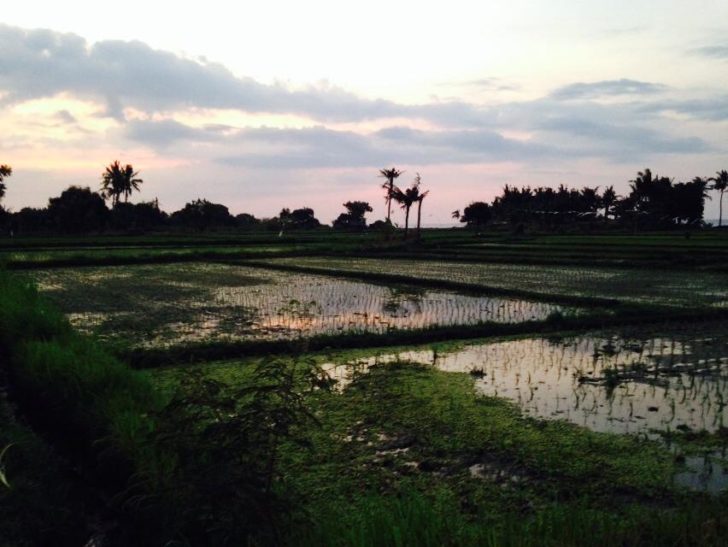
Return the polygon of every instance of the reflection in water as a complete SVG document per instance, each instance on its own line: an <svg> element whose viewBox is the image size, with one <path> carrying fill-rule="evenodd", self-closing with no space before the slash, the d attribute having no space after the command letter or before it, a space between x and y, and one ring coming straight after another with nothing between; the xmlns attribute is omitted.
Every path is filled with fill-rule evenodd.
<svg viewBox="0 0 728 547"><path fill-rule="evenodd" d="M280 282L245 288L224 287L217 290L214 296L216 301L228 306L256 309L258 314L252 333L255 337L272 338L285 338L345 332L365 332L384 333L394 329L420 329L438 325L470 325L482 322L513 323L531 320L545 320L550 313L567 310L559 305L515 299L473 296L449 292L394 288L321 276L290 275ZM309 303L309 313L302 314L299 309L291 309L290 302Z"/></svg>
<svg viewBox="0 0 728 547"><path fill-rule="evenodd" d="M633 334L628 337L601 334L576 336L560 339L537 338L468 345L451 353L428 349L373 356L344 366L324 365L330 374L343 386L350 382L355 372L363 373L373 364L401 360L435 365L439 370L472 373L477 391L484 395L504 397L514 401L528 414L536 417L562 419L602 432L643 434L654 438L657 431L694 430L719 431L728 424L728 340L724 329L707 327L697 337L694 330L659 336ZM728 470L718 461L726 456L709 455L710 470L687 457L685 472L677 479L689 486L700 486L702 480L711 486L702 489L722 489L728 485Z"/></svg>
<svg viewBox="0 0 728 547"><path fill-rule="evenodd" d="M483 322L514 323L532 320L544 320L552 313L578 313L578 309L549 303L470 295L411 287L390 287L326 276L292 273L238 266L188 266L186 275L182 276L176 269L160 266L150 271L140 267L130 267L115 273L117 277L134 273L132 285L121 293L107 281L99 285L96 279L102 273L82 270L66 271L54 296L59 306L67 312L74 327L113 340L132 341L136 346L157 347L190 342L238 339L291 339L316 335L348 333L385 333L395 329L422 329L435 326L472 325ZM123 298L111 298L110 294L122 294Z"/></svg>

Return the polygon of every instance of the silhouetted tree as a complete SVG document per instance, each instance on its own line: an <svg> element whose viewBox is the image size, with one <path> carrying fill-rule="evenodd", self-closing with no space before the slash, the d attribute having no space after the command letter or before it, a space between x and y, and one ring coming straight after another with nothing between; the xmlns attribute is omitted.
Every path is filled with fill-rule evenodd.
<svg viewBox="0 0 728 547"><path fill-rule="evenodd" d="M416 197L416 201L418 205L417 218L417 237L420 238L421 226L421 214L422 204L424 200L429 194L429 191L420 192L421 178L418 172L416 175L415 184L418 195Z"/></svg>
<svg viewBox="0 0 728 547"><path fill-rule="evenodd" d="M159 209L158 200L135 204L124 202L117 203L111 212L111 227L116 230L137 231L144 231L162 226L167 222L168 215Z"/></svg>
<svg viewBox="0 0 728 547"><path fill-rule="evenodd" d="M728 171L724 170L716 172L716 177L711 177L709 180L713 182L711 189L715 190L720 192L719 203L719 227L722 226L722 209L723 197L724 193L728 187Z"/></svg>
<svg viewBox="0 0 728 547"><path fill-rule="evenodd" d="M604 214L605 220L609 218L609 215L613 212L613 208L618 199L615 191L613 186L608 186L604 191L601 197L601 205L604 209Z"/></svg>
<svg viewBox="0 0 728 547"><path fill-rule="evenodd" d="M64 233L85 233L102 230L105 226L108 219L109 213L103 198L97 193L93 192L87 187L72 186L62 192L60 196L49 200L48 215L57 230Z"/></svg>
<svg viewBox="0 0 728 547"><path fill-rule="evenodd" d="M360 201L348 201L342 205L347 209L347 213L341 213L333 223L333 227L338 229L361 230L366 229L366 224L365 213L374 211L368 202Z"/></svg>
<svg viewBox="0 0 728 547"><path fill-rule="evenodd" d="M419 188L420 180L418 175L410 186L403 191L395 186L392 195L392 199L400 204L401 208L405 210L405 224L404 239L407 239L409 227L409 215L413 204L418 200L420 195Z"/></svg>
<svg viewBox="0 0 728 547"><path fill-rule="evenodd" d="M631 194L628 198L631 204L635 220L641 218L644 223L654 227L672 224L672 217L670 209L672 182L668 177L653 176L649 168L639 172L636 178L630 181Z"/></svg>
<svg viewBox="0 0 728 547"><path fill-rule="evenodd" d="M387 215L386 219L388 223L391 223L391 202L394 197L395 188L394 181L397 178L404 172L399 170L394 167L390 169L380 169L379 174L383 177L387 179L387 182L382 185L386 192L385 200L387 204Z"/></svg>
<svg viewBox="0 0 728 547"><path fill-rule="evenodd" d="M284 208L279 215L280 222L283 227L287 227L293 229L311 229L320 226L319 220L315 218L314 209L307 207L303 207L292 211L288 208Z"/></svg>
<svg viewBox="0 0 728 547"><path fill-rule="evenodd" d="M6 186L4 183L5 178L12 175L12 169L9 165L2 164L0 167L0 201L4 197L6 190Z"/></svg>
<svg viewBox="0 0 728 547"><path fill-rule="evenodd" d="M238 227L245 229L252 228L260 224L260 221L254 216L250 214L246 213L242 213L235 216L235 220Z"/></svg>
<svg viewBox="0 0 728 547"><path fill-rule="evenodd" d="M116 160L107 167L102 175L102 193L104 197L112 199L112 206L115 206L119 202L120 196L124 195L124 201L127 202L129 197L134 190L139 190L139 186L144 180L137 178L139 173L134 171L132 165L128 164L122 167L118 160Z"/></svg>
<svg viewBox="0 0 728 547"><path fill-rule="evenodd" d="M18 234L46 232L52 231L54 226L50 217L47 209L30 208L26 207L13 214L13 225Z"/></svg>
<svg viewBox="0 0 728 547"><path fill-rule="evenodd" d="M484 202L473 202L465 208L460 218L460 222L464 223L469 227L479 229L484 226L490 221L492 214L491 206Z"/></svg>
<svg viewBox="0 0 728 547"><path fill-rule="evenodd" d="M669 211L672 219L679 224L697 225L703 220L704 206L704 201L707 196L708 181L700 177L695 177L692 181L686 183L682 182L672 185Z"/></svg>
<svg viewBox="0 0 728 547"><path fill-rule="evenodd" d="M211 227L221 227L234 225L234 219L230 214L228 208L224 205L212 203L204 199L198 199L186 204L184 208L171 214L171 221L176 224L197 229L199 231L203 231Z"/></svg>

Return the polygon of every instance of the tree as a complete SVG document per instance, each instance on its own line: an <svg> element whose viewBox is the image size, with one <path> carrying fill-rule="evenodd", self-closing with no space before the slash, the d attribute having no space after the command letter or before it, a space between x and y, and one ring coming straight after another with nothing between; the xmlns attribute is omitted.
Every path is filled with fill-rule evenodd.
<svg viewBox="0 0 728 547"><path fill-rule="evenodd" d="M122 167L118 160L116 160L107 167L102 175L102 193L104 197L112 199L112 206L116 206L119 201L120 196L124 195L124 201L127 202L129 197L134 190L139 190L139 186L144 180L137 178L139 173L134 171L133 165L128 164Z"/></svg>
<svg viewBox="0 0 728 547"><path fill-rule="evenodd" d="M387 223L391 223L391 202L394 197L395 188L394 180L400 176L404 171L397 170L394 166L390 169L379 169L380 176L386 178L387 182L382 185L386 192L385 200L387 204Z"/></svg>
<svg viewBox="0 0 728 547"><path fill-rule="evenodd" d="M348 201L342 205L347 209L347 213L341 213L333 223L333 227L339 229L362 230L366 228L366 224L365 213L374 211L368 202L360 201Z"/></svg>
<svg viewBox="0 0 728 547"><path fill-rule="evenodd" d="M604 209L604 216L606 221L609 217L611 211L612 212L614 206L617 201L617 196L613 186L608 186L604 191L601 197L601 204Z"/></svg>
<svg viewBox="0 0 728 547"><path fill-rule="evenodd" d="M682 182L674 184L671 189L670 209L669 209L671 217L679 224L698 225L702 222L704 210L704 201L707 196L708 181L700 177L696 177L690 182Z"/></svg>
<svg viewBox="0 0 728 547"><path fill-rule="evenodd" d="M420 192L419 188L421 183L421 178L418 172L416 175L415 184L418 194L416 200L418 204L417 221L417 237L420 238L421 222L421 215L422 203L429 193L429 190L424 192Z"/></svg>
<svg viewBox="0 0 728 547"><path fill-rule="evenodd" d="M404 239L407 239L409 227L409 215L413 204L418 200L420 195L419 189L420 179L418 174L411 186L403 191L394 185L392 196L392 199L399 203L401 207L405 210L405 224Z"/></svg>
<svg viewBox="0 0 728 547"><path fill-rule="evenodd" d="M196 228L197 230L202 231L213 226L230 226L234 224L235 220L230 214L228 208L224 205L212 203L204 199L198 199L186 204L184 208L171 214L171 222L184 226Z"/></svg>
<svg viewBox="0 0 728 547"><path fill-rule="evenodd" d="M466 223L468 227L479 229L490 221L492 214L491 206L484 202L473 202L464 209L462 214L460 217L460 222Z"/></svg>
<svg viewBox="0 0 728 547"><path fill-rule="evenodd" d="M144 231L164 225L168 219L168 215L159 208L158 199L148 202L143 202L135 204L125 202L119 203L111 210L111 228L118 230L132 231L133 232Z"/></svg>
<svg viewBox="0 0 728 547"><path fill-rule="evenodd" d="M12 169L9 165L2 164L0 167L0 200L4 197L6 189L6 185L4 183L4 179L12 175Z"/></svg>
<svg viewBox="0 0 728 547"><path fill-rule="evenodd" d="M717 172L715 177L711 177L709 180L713 182L711 189L716 190L720 192L719 203L719 227L722 226L722 205L724 192L728 189L728 171L722 170Z"/></svg>
<svg viewBox="0 0 728 547"><path fill-rule="evenodd" d="M48 216L60 232L73 233L85 233L102 230L105 226L109 215L104 199L97 193L93 192L87 187L72 186L62 192L60 196L49 200Z"/></svg>
<svg viewBox="0 0 728 547"><path fill-rule="evenodd" d="M254 227L260 224L260 222L254 215L247 213L242 213L235 216L235 220L238 227L245 229L249 229Z"/></svg>
<svg viewBox="0 0 728 547"><path fill-rule="evenodd" d="M303 207L292 211L290 217L291 224L294 229L310 229L320 227L320 221L315 218L315 214L313 209L309 207Z"/></svg>

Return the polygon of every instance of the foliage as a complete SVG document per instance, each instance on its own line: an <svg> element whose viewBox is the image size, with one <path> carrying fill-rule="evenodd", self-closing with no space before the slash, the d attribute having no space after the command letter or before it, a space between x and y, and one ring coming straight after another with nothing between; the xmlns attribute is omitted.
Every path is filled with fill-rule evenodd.
<svg viewBox="0 0 728 547"><path fill-rule="evenodd" d="M379 175L388 181L381 186L386 191L385 197L385 201L387 205L387 213L386 222L391 224L391 203L394 197L395 188L394 180L400 176L404 171L399 170L394 167L389 169L385 168L379 170Z"/></svg>
<svg viewBox="0 0 728 547"><path fill-rule="evenodd" d="M113 207L118 204L122 195L124 196L124 202L128 201L128 198L134 190L139 190L139 185L144 181L138 177L138 172L134 171L133 165L128 164L123 167L117 159L107 167L102 175L102 193L105 198L111 198Z"/></svg>
<svg viewBox="0 0 728 547"><path fill-rule="evenodd" d="M469 227L479 229L487 225L491 218L492 214L490 205L484 202L471 202L463 211L462 215L459 215L460 222L464 223Z"/></svg>
<svg viewBox="0 0 728 547"><path fill-rule="evenodd" d="M274 544L279 543L280 528L292 511L292 493L281 488L279 461L282 442L293 442L306 447L306 438L300 434L303 428L317 423L301 392L301 379L295 365L278 360L258 363L249 382L231 389L223 383L204 375L200 368L189 371L183 376L176 394L158 416L160 428L155 441L162 449L176 455L176 465L169 491L161 492L165 502L178 505L177 525L191 544L239 545L249 543L252 538ZM304 380L314 380L311 369L307 369Z"/></svg>
<svg viewBox="0 0 728 547"><path fill-rule="evenodd" d="M404 190L394 186L391 192L391 198L398 203L405 211L405 225L404 238L407 239L409 227L409 217L411 208L416 202L418 205L418 210L417 233L420 234L421 212L421 206L424 199L430 191L420 192L421 178L418 172L412 184L412 185Z"/></svg>
<svg viewBox="0 0 728 547"><path fill-rule="evenodd" d="M356 231L360 231L366 229L366 224L365 213L374 211L368 202L360 201L349 201L343 204L347 211L341 214L333 221L333 228Z"/></svg>
<svg viewBox="0 0 728 547"><path fill-rule="evenodd" d="M254 227L260 224L260 220L251 214L246 213L242 213L235 216L235 221L237 225L241 228L245 229Z"/></svg>
<svg viewBox="0 0 728 547"><path fill-rule="evenodd" d="M110 217L110 228L117 230L123 230L133 232L141 232L164 226L168 220L168 216L165 212L161 211L157 200L147 202L143 202L135 204L124 202L120 202L112 209Z"/></svg>
<svg viewBox="0 0 728 547"><path fill-rule="evenodd" d="M173 213L170 218L172 223L180 226L191 227L201 232L212 227L232 226L236 220L230 215L228 208L223 205L212 203L204 199L198 199L186 204L184 208Z"/></svg>
<svg viewBox="0 0 728 547"><path fill-rule="evenodd" d="M315 218L314 210L308 207L303 207L292 211L287 208L282 209L279 215L279 221L282 228L287 229L312 229L320 226L319 220Z"/></svg>
<svg viewBox="0 0 728 547"><path fill-rule="evenodd" d="M105 226L109 217L109 212L101 196L87 187L83 188L72 186L62 192L60 196L49 200L48 211L48 216L58 232L75 234L101 231Z"/></svg>
<svg viewBox="0 0 728 547"><path fill-rule="evenodd" d="M6 189L6 185L4 183L4 179L12 175L12 168L9 166L1 163L0 168L0 201L4 197Z"/></svg>
<svg viewBox="0 0 728 547"><path fill-rule="evenodd" d="M560 185L557 189L545 187L531 188L527 186L520 188L505 186L501 194L495 198L492 204L492 216L499 221L522 226L526 223L534 224L544 229L559 229L567 225L594 224L600 212L605 220L612 218L618 223L646 228L667 228L681 225L698 226L703 220L704 200L707 196L707 180L696 176L691 182L674 182L670 178L653 175L650 169L644 169L630 183L630 192L624 199L617 196L612 185L608 187L600 194L598 188L586 187L579 190Z"/></svg>
<svg viewBox="0 0 728 547"><path fill-rule="evenodd" d="M16 416L12 405L5 397L4 373L0 368L0 524L0 547L34 547L40 545L82 545L88 537L82 500L61 460L47 444Z"/></svg>
<svg viewBox="0 0 728 547"><path fill-rule="evenodd" d="M728 187L728 171L725 170L717 171L715 176L708 179L713 182L711 189L719 191L719 226L722 226L722 213L723 197L724 193Z"/></svg>

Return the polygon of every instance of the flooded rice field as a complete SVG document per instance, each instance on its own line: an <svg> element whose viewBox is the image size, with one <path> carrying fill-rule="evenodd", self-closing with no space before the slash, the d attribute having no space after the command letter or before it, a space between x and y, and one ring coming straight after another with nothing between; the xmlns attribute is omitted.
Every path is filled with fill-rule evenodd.
<svg viewBox="0 0 728 547"><path fill-rule="evenodd" d="M715 493L728 490L728 324L714 326L696 325L679 329L666 327L661 333L645 329L632 329L630 333L622 332L588 334L563 338L534 338L471 344L448 351L433 348L382 353L354 360L344 365L324 364L323 368L337 381L337 389L343 389L358 374L365 374L370 366L398 361L408 361L434 366L440 370L470 373L474 378L476 390L483 395L503 397L515 402L527 415L540 418L565 420L596 431L638 435L658 440L670 432L691 435L709 433L722 440L716 447L702 450L700 454L683 454L679 444L671 447L682 462L683 470L675 477L676 483L691 489Z"/></svg>
<svg viewBox="0 0 728 547"><path fill-rule="evenodd" d="M523 290L553 295L612 298L629 302L684 307L728 308L728 274L720 272L701 272L699 276L691 272L662 269L643 269L629 268L483 263L424 260L390 260L371 258L346 259L305 257L293 259L288 258L270 259L270 263L304 266L336 270L402 275L425 279L445 280L511 290Z"/></svg>
<svg viewBox="0 0 728 547"><path fill-rule="evenodd" d="M427 349L382 354L360 359L342 366L326 365L327 370L342 386L374 364L403 360L432 365L441 370L468 373L474 377L476 388L482 395L505 397L515 402L528 414L537 417L563 419L594 430L606 432L651 434L658 431L691 430L714 432L728 425L728 325L706 329L696 336L692 329L658 335L652 332L635 330L629 334L588 334L564 338L534 338L466 345L451 351Z"/></svg>
<svg viewBox="0 0 728 547"><path fill-rule="evenodd" d="M577 311L560 305L509 298L495 298L400 286L391 287L324 276L296 274L231 265L186 264L103 268L57 269L32 273L39 288L65 312L76 327L106 339L123 341L137 346L161 346L192 342L228 339L287 339L305 336L358 332L383 333L396 329L418 329L447 325L472 325L484 322L509 323L547 319L551 313Z"/></svg>

